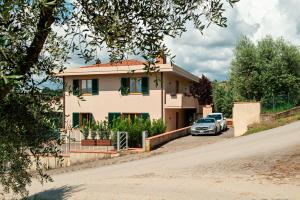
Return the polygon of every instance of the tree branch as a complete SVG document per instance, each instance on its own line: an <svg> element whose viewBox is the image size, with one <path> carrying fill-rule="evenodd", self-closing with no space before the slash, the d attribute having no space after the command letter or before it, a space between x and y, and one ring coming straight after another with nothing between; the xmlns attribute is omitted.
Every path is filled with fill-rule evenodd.
<svg viewBox="0 0 300 200"><path fill-rule="evenodd" d="M22 62L18 64L17 69L15 73L17 75L26 75L30 70L30 68L34 66L38 61L39 56L43 48L43 46L47 38L49 33L51 30L51 26L55 20L54 16L53 15L55 7L55 5L49 5L45 6L41 9L40 14L39 21L37 25L37 30L32 41L30 45L27 49L23 59L21 59ZM0 103L4 99L7 94L13 89L13 84L7 84L0 88Z"/></svg>

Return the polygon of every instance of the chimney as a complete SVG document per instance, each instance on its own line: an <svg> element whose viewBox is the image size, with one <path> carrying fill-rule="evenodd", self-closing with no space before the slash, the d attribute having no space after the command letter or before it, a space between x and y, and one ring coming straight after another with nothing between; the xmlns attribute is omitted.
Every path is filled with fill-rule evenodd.
<svg viewBox="0 0 300 200"><path fill-rule="evenodd" d="M164 53L165 52L162 52L157 56L156 60L158 65L159 64L166 64L167 63L166 59L167 61L166 56Z"/></svg>

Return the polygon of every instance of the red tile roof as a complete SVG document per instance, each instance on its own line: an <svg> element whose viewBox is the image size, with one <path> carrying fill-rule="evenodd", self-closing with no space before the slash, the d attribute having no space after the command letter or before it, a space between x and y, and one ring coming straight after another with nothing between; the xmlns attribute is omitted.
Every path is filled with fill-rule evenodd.
<svg viewBox="0 0 300 200"><path fill-rule="evenodd" d="M103 67L109 67L126 66L139 65L143 65L144 63L144 62L137 60L132 59L130 60L125 60L118 62L113 62L115 63L110 62L110 63L97 64L88 66L83 66L79 68L86 68Z"/></svg>

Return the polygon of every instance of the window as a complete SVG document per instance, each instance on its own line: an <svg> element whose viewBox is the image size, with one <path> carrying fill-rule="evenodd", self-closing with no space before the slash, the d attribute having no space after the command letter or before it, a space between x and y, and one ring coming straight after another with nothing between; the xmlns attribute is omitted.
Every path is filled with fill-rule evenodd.
<svg viewBox="0 0 300 200"><path fill-rule="evenodd" d="M141 113L122 113L122 118L126 119L124 118L126 118L132 122L134 122L135 118L141 118Z"/></svg>
<svg viewBox="0 0 300 200"><path fill-rule="evenodd" d="M138 94L149 95L149 79L148 77L130 78L123 77L122 79L121 77L121 86L120 90L122 95L134 94Z"/></svg>
<svg viewBox="0 0 300 200"><path fill-rule="evenodd" d="M149 113L122 113L122 118L127 118L132 122L133 122L135 118L140 118L146 120L146 119L150 119Z"/></svg>
<svg viewBox="0 0 300 200"><path fill-rule="evenodd" d="M76 128L83 127L83 125L87 125L90 126L93 121L94 121L93 116L91 113L73 113L73 127Z"/></svg>
<svg viewBox="0 0 300 200"><path fill-rule="evenodd" d="M130 93L141 93L142 91L142 79L140 78L130 78Z"/></svg>
<svg viewBox="0 0 300 200"><path fill-rule="evenodd" d="M81 80L81 94L83 95L92 94L92 80Z"/></svg>
<svg viewBox="0 0 300 200"><path fill-rule="evenodd" d="M74 80L73 81L73 95L77 95L75 96L82 95L97 95L99 94L98 83L98 79L84 79L78 80L80 79L76 79Z"/></svg>
<svg viewBox="0 0 300 200"><path fill-rule="evenodd" d="M92 114L90 113L80 113L80 127L85 126L83 125L87 125L90 126L92 121Z"/></svg>

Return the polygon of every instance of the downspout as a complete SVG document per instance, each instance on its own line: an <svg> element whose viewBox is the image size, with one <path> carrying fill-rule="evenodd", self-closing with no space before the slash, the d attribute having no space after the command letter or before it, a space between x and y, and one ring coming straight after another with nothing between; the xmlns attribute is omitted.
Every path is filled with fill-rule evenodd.
<svg viewBox="0 0 300 200"><path fill-rule="evenodd" d="M65 117L65 78L63 75L63 117L62 115L63 119L63 128L66 129L65 120L66 122Z"/></svg>
<svg viewBox="0 0 300 200"><path fill-rule="evenodd" d="M165 121L164 118L164 98L163 100L164 92L163 84L164 86L163 81L164 81L163 76L163 72L161 72L161 118L164 122Z"/></svg>

